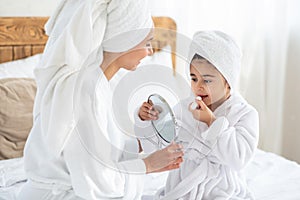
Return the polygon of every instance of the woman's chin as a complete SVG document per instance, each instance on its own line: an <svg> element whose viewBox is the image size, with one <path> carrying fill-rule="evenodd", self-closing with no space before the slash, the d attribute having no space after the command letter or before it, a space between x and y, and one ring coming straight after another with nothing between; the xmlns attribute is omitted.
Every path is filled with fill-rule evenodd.
<svg viewBox="0 0 300 200"><path fill-rule="evenodd" d="M135 65L129 69L131 70L129 71L135 71L137 69L138 65L139 64Z"/></svg>

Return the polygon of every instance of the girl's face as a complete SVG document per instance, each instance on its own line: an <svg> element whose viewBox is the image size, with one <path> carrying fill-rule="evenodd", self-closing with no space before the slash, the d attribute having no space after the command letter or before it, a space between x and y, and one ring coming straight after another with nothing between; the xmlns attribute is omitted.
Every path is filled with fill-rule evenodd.
<svg viewBox="0 0 300 200"><path fill-rule="evenodd" d="M147 37L139 44L137 46L130 50L122 54L121 55L117 60L117 63L121 63L120 64L121 67L127 70L135 70L137 66L144 57L148 56L153 54L153 50L152 48L151 41L153 38L153 30L151 30Z"/></svg>
<svg viewBox="0 0 300 200"><path fill-rule="evenodd" d="M191 87L193 92L195 96L200 96L205 104L213 111L225 101L230 95L230 88L227 82L220 72L211 64L204 59L194 59L191 63L190 67Z"/></svg>

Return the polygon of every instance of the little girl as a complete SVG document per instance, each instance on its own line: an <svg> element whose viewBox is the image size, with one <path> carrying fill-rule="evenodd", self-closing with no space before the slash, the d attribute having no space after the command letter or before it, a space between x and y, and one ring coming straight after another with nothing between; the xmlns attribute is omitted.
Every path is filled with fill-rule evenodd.
<svg viewBox="0 0 300 200"><path fill-rule="evenodd" d="M174 112L179 125L178 138L176 142L181 142L185 150L184 161L179 169L170 172L165 187L157 193L156 199L188 199L193 200L197 199L201 200L224 199L254 199L248 189L243 174L243 169L251 160L257 147L259 134L259 119L257 111L242 98L235 89L239 75L241 59L241 54L238 47L231 37L220 31L202 31L195 34L190 49L190 64L189 68L191 80L191 87L193 92L193 96L182 101L174 107ZM155 120L158 116L157 112L153 112L151 104L144 102L140 108L136 120L135 130L141 141L142 146L147 153L154 149L149 148L150 144L145 138L154 136L148 120Z"/></svg>

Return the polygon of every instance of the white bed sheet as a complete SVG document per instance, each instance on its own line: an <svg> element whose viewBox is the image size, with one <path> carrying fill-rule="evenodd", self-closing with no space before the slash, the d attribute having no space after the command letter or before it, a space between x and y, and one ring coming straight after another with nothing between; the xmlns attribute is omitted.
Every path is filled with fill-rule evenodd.
<svg viewBox="0 0 300 200"><path fill-rule="evenodd" d="M256 199L257 200L300 200L300 165L275 154L266 152L261 150L257 150L254 158L252 162L244 169L245 171L247 182L250 189L253 193ZM147 178L147 186L143 200L153 200L153 189L151 189L155 186L151 184L151 178ZM167 179L163 174L162 176L156 176L156 179L153 183L155 184L163 182ZM160 181L157 179L161 179Z"/></svg>
<svg viewBox="0 0 300 200"><path fill-rule="evenodd" d="M0 200L12 200L16 199L16 195L18 194L19 190L24 183L26 182L26 178L24 170L23 159L24 158L13 158L15 159L1 160L0 163Z"/></svg>
<svg viewBox="0 0 300 200"><path fill-rule="evenodd" d="M245 170L246 175L249 186L257 200L300 200L300 165L275 154L266 152L258 149L254 158L254 159ZM26 179L23 168L23 159L21 158L5 160L0 161L0 200L11 200L15 199L16 195L19 191L21 185L25 183ZM152 200L155 192L163 186L167 177L167 173L160 174L146 175L145 178L145 187L143 200Z"/></svg>
<svg viewBox="0 0 300 200"><path fill-rule="evenodd" d="M300 200L300 165L275 154L262 151L258 150L253 161L245 170L247 177L247 181L250 188L253 192L257 200Z"/></svg>

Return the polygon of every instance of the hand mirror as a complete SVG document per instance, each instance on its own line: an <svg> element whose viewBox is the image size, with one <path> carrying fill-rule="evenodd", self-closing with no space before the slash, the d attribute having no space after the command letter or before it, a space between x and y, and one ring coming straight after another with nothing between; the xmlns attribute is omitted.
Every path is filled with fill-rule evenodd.
<svg viewBox="0 0 300 200"><path fill-rule="evenodd" d="M179 127L176 121L175 116L172 110L167 102L164 98L157 94L153 94L148 97L148 103L152 104L152 109L159 112L158 119L156 120L152 120L151 123L156 135L157 139L156 145L160 148L164 146L166 146L173 141L181 143L178 141L178 132ZM202 141L198 140L205 148L203 152L200 153L205 156L209 154L211 150L211 147ZM153 141L149 140L153 143L155 142ZM189 148L183 148L186 150Z"/></svg>
<svg viewBox="0 0 300 200"><path fill-rule="evenodd" d="M167 102L164 98L157 94L153 94L148 97L148 102L152 104L153 104L152 108L154 111L158 111L159 115L157 120L150 121L158 139L158 146L159 144L160 148L162 143L167 145L176 139L177 134L176 133L177 126L174 113Z"/></svg>

